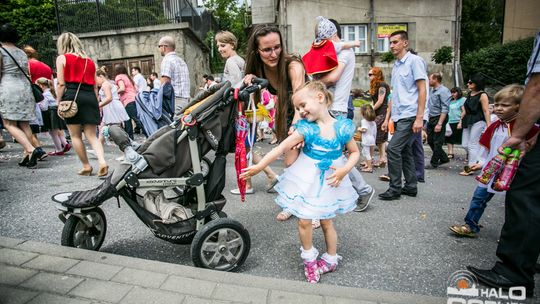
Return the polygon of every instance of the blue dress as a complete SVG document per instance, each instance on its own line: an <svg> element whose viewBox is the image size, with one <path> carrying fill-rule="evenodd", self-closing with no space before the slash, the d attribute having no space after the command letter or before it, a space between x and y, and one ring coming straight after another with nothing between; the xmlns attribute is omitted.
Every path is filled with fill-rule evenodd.
<svg viewBox="0 0 540 304"><path fill-rule="evenodd" d="M292 165L284 170L283 174L278 177L279 182L274 188L278 194L275 202L284 210L301 219L329 219L334 217L338 214L346 213L353 210L356 206L358 195L354 189L348 175L344 177L338 187L330 187L327 179L334 171L330 167L342 168L348 160L343 156L342 151L346 144L352 137L356 128L350 119L340 117L334 122L335 137L330 139L321 138L319 127L316 123L301 119L296 125L296 130L304 136L305 145L298 158Z"/></svg>

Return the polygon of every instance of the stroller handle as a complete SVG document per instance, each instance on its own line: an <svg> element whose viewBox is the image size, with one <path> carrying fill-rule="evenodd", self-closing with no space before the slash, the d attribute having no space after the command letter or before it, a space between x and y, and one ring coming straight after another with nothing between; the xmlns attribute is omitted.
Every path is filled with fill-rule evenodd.
<svg viewBox="0 0 540 304"><path fill-rule="evenodd" d="M269 82L267 79L254 77L251 81L253 83L249 86L240 88L240 91L238 96L240 101L241 100L245 102L249 100L249 98L250 94L263 89L267 87Z"/></svg>

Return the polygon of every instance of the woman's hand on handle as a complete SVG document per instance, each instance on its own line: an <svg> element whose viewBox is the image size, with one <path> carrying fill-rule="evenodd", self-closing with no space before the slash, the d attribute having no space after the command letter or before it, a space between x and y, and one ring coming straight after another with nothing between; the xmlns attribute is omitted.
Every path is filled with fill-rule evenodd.
<svg viewBox="0 0 540 304"><path fill-rule="evenodd" d="M252 79L256 77L254 74L249 74L245 75L245 76L243 80L243 82L246 86L250 86L252 83Z"/></svg>

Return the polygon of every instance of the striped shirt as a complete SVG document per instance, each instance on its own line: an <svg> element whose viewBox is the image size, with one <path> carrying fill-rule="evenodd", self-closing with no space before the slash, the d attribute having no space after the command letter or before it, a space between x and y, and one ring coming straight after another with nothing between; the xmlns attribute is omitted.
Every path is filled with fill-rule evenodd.
<svg viewBox="0 0 540 304"><path fill-rule="evenodd" d="M171 83L174 89L175 97L190 99L190 84L189 73L187 65L175 52L170 52L165 55L161 64L161 76L165 76L171 79Z"/></svg>

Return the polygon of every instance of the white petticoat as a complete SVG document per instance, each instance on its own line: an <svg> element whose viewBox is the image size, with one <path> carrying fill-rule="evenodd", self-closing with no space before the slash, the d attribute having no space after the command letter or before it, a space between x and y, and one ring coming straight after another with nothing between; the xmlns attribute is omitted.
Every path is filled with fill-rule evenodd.
<svg viewBox="0 0 540 304"><path fill-rule="evenodd" d="M102 116L103 114L102 120L103 124L107 125L112 124L119 124L130 119L126 111L119 99L113 99L110 103L104 106L102 110Z"/></svg>
<svg viewBox="0 0 540 304"><path fill-rule="evenodd" d="M321 171L316 165L319 161L313 159L301 152L297 160L278 177L279 182L274 188L278 194L275 202L285 211L289 212L298 218L303 219L328 219L333 218L338 214L343 214L352 211L356 206L358 195L354 189L348 175L344 177L342 181L338 187L332 187L328 185L329 181L325 180L335 171L331 169L325 171L322 186L320 181L321 175ZM333 161L331 166L338 168L343 167L346 161L345 157L341 157Z"/></svg>

